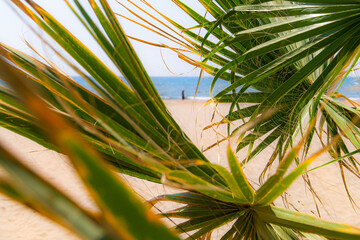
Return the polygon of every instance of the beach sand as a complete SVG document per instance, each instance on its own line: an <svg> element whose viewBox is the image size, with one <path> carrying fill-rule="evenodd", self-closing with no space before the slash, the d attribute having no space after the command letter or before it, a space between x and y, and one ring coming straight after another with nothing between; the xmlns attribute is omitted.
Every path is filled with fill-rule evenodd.
<svg viewBox="0 0 360 240"><path fill-rule="evenodd" d="M18 156L30 167L43 176L67 194L84 208L94 211L98 211L65 156L46 149L31 141L0 127L0 141L4 144ZM64 228L60 227L29 209L0 194L0 240L24 239L28 240L33 239L39 240L46 239L79 239ZM360 227L360 219L358 213L354 211L342 183L340 170L336 163L310 173L310 179L324 206L319 206L321 215L325 219L347 223ZM211 124L214 108L210 106L203 106L205 102L201 101L166 101L166 105L173 116L189 137L199 148L203 149L222 139L221 134L226 134L226 127L223 126L202 131L203 128ZM287 199L296 209L308 213L317 212L311 192L305 188L302 179L298 179L291 187ZM123 178L145 199L149 199L163 193L170 193L174 191L168 187L127 176ZM258 178L272 152L270 147L246 165L245 173L253 185L257 186L259 182ZM213 163L218 163L226 166L226 156L225 152L228 142L225 141L204 153ZM360 181L351 175L346 174L347 183L355 201L360 202ZM315 161L311 166L318 166L331 158L325 153ZM215 109L225 115L229 105L221 104ZM322 145L315 141L310 152L314 152ZM247 150L237 153L239 159L243 159ZM279 198L275 203L281 207L283 201ZM164 208L170 208L164 204L158 206ZM215 116L214 123L220 116ZM214 239L218 239L215 234Z"/></svg>

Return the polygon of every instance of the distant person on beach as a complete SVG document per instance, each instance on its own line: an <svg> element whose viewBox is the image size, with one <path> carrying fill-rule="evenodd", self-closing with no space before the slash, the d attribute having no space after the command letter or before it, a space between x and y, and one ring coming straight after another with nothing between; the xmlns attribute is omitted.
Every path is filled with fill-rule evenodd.
<svg viewBox="0 0 360 240"><path fill-rule="evenodd" d="M182 100L186 99L185 98L185 94L183 89L182 91Z"/></svg>

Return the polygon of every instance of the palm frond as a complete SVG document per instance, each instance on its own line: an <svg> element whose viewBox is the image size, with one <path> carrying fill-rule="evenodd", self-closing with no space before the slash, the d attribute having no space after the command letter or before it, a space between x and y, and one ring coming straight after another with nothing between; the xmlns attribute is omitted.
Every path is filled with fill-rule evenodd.
<svg viewBox="0 0 360 240"><path fill-rule="evenodd" d="M354 67L359 58L359 1L354 1L259 1L199 1L212 17L203 16L180 0L172 1L185 13L196 22L195 26L185 27L155 10L160 15L173 26L172 31L180 31L184 39L195 48L194 54L203 56L202 63L193 59L193 63L214 76L211 89L220 81L230 81L230 85L212 97L213 102L231 102L229 113L219 124L234 124L239 125L229 132L230 137L240 128L262 115L267 109L278 109L276 114L269 117L266 122L260 122L247 132L238 138L238 152L247 146L249 150L244 162L251 160L269 146L275 146L273 158L276 157L280 160L294 143L295 139L302 135L316 117L327 120L313 132L326 132L327 138L332 139L338 135L342 136L329 152L333 158L340 158L350 153L348 149L358 145L358 136L357 117L359 113L355 107L345 107L337 99L340 95L335 91ZM358 165L353 156L342 160L357 173ZM306 142L305 158L311 143L316 134L310 134ZM205 34L200 35L193 30L205 29ZM149 3L143 1L145 6L154 9ZM239 119L247 121L242 124L236 123ZM258 103L249 107L246 103ZM350 139L350 143L345 144L345 139ZM318 110L321 115L315 115Z"/></svg>

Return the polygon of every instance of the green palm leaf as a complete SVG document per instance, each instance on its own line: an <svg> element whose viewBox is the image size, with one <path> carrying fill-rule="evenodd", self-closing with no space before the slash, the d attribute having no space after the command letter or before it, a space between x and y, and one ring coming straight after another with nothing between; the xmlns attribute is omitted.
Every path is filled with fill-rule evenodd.
<svg viewBox="0 0 360 240"><path fill-rule="evenodd" d="M85 184L101 212L99 216L92 215L79 207L56 189L24 166L15 158L4 149L0 148L1 154L0 163L10 175L10 180L3 181L0 190L19 201L27 203L42 214L48 215L54 220L65 225L85 239L122 239L126 238L145 239L176 239L160 221L120 179L113 174L104 163L100 155L86 143L66 121L53 111L48 109L46 103L34 94L34 90L24 77L14 71L12 66L2 57L0 61L0 77L13 87L27 107L37 118L37 122L53 144L69 157L74 167ZM138 231L138 224L142 224L142 231Z"/></svg>
<svg viewBox="0 0 360 240"><path fill-rule="evenodd" d="M301 134L300 129L313 121L316 115L306 111L311 108L313 113L330 104L328 100L338 95L332 95L336 85L342 82L359 58L359 1L350 1L269 1L199 1L215 20L201 15L181 1L175 0L174 3L178 6L198 24L192 28L187 28L169 18L165 17L173 26L184 34L184 38L194 47L193 53L204 56L203 63L193 63L214 76L211 89L221 80L231 81L230 85L212 97L213 102L231 102L229 113L220 123L226 124L249 117L248 122L260 117L268 108L278 109L278 113L268 119L272 126L263 127L263 121L257 124L238 140L238 151L249 145L250 149L245 161L249 161L269 146L275 146L277 156L280 160L289 149L295 138ZM327 132L329 139L338 134L342 135L339 145L335 144L334 149L340 147L343 138L348 138L351 130L357 136L357 126L346 132L338 124L352 121L350 109L344 110L337 104L331 104L334 111L329 117L336 120L332 123L340 130L335 133ZM235 107L248 102L261 103L256 107ZM270 128L278 130L259 143L260 137L269 132ZM205 35L199 36L192 30L203 27L207 31ZM307 149L316 135L310 134L307 141ZM336 158L348 153L342 146L341 151L337 153ZM357 170L356 161L344 160ZM351 144L357 145L355 137L351 137ZM327 127L328 121L326 121L323 130ZM255 93L247 92L256 89ZM235 128L231 135L239 128Z"/></svg>

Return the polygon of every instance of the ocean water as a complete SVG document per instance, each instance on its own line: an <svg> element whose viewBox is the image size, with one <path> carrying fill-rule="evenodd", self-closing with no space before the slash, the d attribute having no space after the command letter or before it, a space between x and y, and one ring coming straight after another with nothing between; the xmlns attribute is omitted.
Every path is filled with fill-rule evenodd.
<svg viewBox="0 0 360 240"><path fill-rule="evenodd" d="M172 77L151 77L152 80L161 97L165 100L178 100L182 99L182 90L184 92L186 99L194 99L194 97L198 82L198 77L186 77L178 76ZM357 79L349 77L344 82L338 91L349 98L353 100L360 100L360 81ZM210 99L210 86L212 81L212 77L205 77L200 80L199 85L195 99L198 100L206 100ZM213 94L217 93L229 85L227 81L220 80L216 83ZM91 88L86 81L79 77L73 77L77 82L90 89Z"/></svg>
<svg viewBox="0 0 360 240"><path fill-rule="evenodd" d="M210 88L213 77L205 77L200 80L197 92L196 91L199 77L187 77L177 76L173 77L171 76L169 77L151 77L154 84L162 99L167 100L182 100L182 91L184 91L185 99L190 100L194 99L194 96L196 100L206 100L210 99ZM213 94L215 94L219 92L226 87L230 85L227 81L219 80L216 84L214 89ZM93 91L92 87L84 80L80 77L73 77L78 83ZM197 93L195 97L195 92Z"/></svg>
<svg viewBox="0 0 360 240"><path fill-rule="evenodd" d="M194 95L197 100L206 100L210 99L210 88L213 77L209 77L201 78L199 83L198 90L197 87L199 79L198 77L151 77L152 80L162 99L167 100L173 100L182 99L182 92L183 90L186 99L194 99ZM228 81L219 80L216 84L213 93L214 95L230 85ZM196 97L195 95L196 91Z"/></svg>
<svg viewBox="0 0 360 240"><path fill-rule="evenodd" d="M338 90L338 92L351 99L356 101L360 101L360 79L348 77L343 83Z"/></svg>

